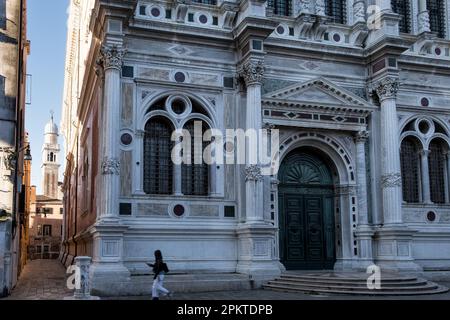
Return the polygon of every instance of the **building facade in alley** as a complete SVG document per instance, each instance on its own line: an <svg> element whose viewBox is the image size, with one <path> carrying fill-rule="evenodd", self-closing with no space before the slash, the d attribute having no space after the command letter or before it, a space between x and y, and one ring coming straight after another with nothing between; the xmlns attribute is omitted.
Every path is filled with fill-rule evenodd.
<svg viewBox="0 0 450 320"><path fill-rule="evenodd" d="M29 180L30 162L25 158L30 158L30 152L24 128L25 110L26 61L29 53L29 43L26 39L26 0L1 0L0 5L0 297L8 295L16 283L21 270L26 260L26 252L20 251L26 248L26 211L25 207L26 199L29 189Z"/></svg>
<svg viewBox="0 0 450 320"><path fill-rule="evenodd" d="M59 130L52 116L49 122L46 124L44 132L44 143L42 147L42 165L41 169L42 175L42 194L36 196L36 187L33 186L31 200L31 212L29 220L29 232L28 257L30 260L37 259L56 259L59 257L61 250L63 214L62 194L61 185L63 184L58 181L60 164L60 147L58 142Z"/></svg>
<svg viewBox="0 0 450 320"><path fill-rule="evenodd" d="M148 292L151 271L145 262L152 260L153 251L160 248L173 271L191 273L241 274L258 284L287 270L364 270L374 263L383 269L404 272L447 271L450 267L450 124L450 4L442 0L308 0L178 1L126 0L96 1L71 1L69 24L62 126L67 158L64 185L65 226L61 260L68 266L77 255L92 256L92 289L97 294L134 294ZM263 163L247 161L253 155L246 150L244 164L216 163L182 164L172 162L171 151L182 140L172 139L175 130L194 132L198 121L201 134L215 128L224 134L227 129L262 129L279 136L279 169L268 175ZM219 145L225 157L235 157L235 139Z"/></svg>

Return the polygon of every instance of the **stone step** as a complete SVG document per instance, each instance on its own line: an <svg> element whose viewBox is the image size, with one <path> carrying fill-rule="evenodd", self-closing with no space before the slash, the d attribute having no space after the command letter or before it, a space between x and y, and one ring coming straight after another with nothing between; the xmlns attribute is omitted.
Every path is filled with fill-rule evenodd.
<svg viewBox="0 0 450 320"><path fill-rule="evenodd" d="M441 293L448 291L448 288L439 285L413 275L402 275L394 273L386 273L381 276L381 289L374 289L372 290L367 287L367 280L369 274L359 272L355 273L333 272L313 272L309 273L301 272L285 272L279 278L269 281L262 288L279 291L320 293L335 294L368 295L421 295Z"/></svg>
<svg viewBox="0 0 450 320"><path fill-rule="evenodd" d="M284 292L302 292L319 294L354 295L364 295L385 296L383 295L395 296L410 295L408 296L417 295L421 295L438 294L447 292L448 288L440 286L435 287L437 288L426 290L421 291L413 290L408 291L398 290L385 291L375 290L357 290L357 289L349 291L338 289L313 288L305 286L298 286L294 288L281 285L264 285L263 289Z"/></svg>
<svg viewBox="0 0 450 320"><path fill-rule="evenodd" d="M340 281L355 282L362 281L366 281L370 275L365 273L326 273L310 274L292 273L286 272L280 276L284 278L301 279L308 279L315 280L319 279L321 280ZM416 281L418 278L415 276L410 276L390 274L382 274L381 281L384 282L401 282Z"/></svg>
<svg viewBox="0 0 450 320"><path fill-rule="evenodd" d="M339 285L333 284L333 285L326 283L318 283L314 284L310 283L296 283L278 280L275 281L269 281L268 285L275 285L279 286L280 285L295 288L299 286L304 287L312 288L312 289L316 288L320 289L324 288L325 289L347 290L351 291L358 290L366 290L373 291L365 286L359 286L347 285L343 284ZM391 286L381 285L381 289L376 289L376 291L395 291L399 289L407 291L414 290L421 291L438 288L438 285L433 283L425 283L424 285L416 286Z"/></svg>
<svg viewBox="0 0 450 320"><path fill-rule="evenodd" d="M367 284L367 280L354 280L342 279L344 280L338 279L339 280L333 279L329 279L307 278L301 278L285 276L281 276L280 280L288 281L295 283L328 283L326 284L341 286L341 285L366 286ZM406 285L411 286L419 286L427 284L427 280L416 278L417 279L406 280L408 281L396 280L392 279L388 281L381 279L381 285L384 286L393 286L393 287Z"/></svg>

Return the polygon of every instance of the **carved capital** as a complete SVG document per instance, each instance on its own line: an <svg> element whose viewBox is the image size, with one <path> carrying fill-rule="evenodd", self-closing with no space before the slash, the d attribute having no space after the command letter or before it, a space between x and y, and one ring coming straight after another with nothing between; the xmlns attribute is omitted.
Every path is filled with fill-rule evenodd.
<svg viewBox="0 0 450 320"><path fill-rule="evenodd" d="M247 86L255 84L261 84L263 79L264 71L265 71L264 64L262 60L257 60L259 61L248 61L244 64L240 73L240 76L244 79Z"/></svg>
<svg viewBox="0 0 450 320"><path fill-rule="evenodd" d="M245 173L246 177L245 180L248 181L257 181L262 180L263 177L261 173L261 168L257 165L250 165L245 168Z"/></svg>
<svg viewBox="0 0 450 320"><path fill-rule="evenodd" d="M383 175L381 178L381 184L382 188L388 188L401 187L402 183L401 174L399 173L389 173L391 174Z"/></svg>
<svg viewBox="0 0 450 320"><path fill-rule="evenodd" d="M369 138L369 132L364 130L361 130L355 134L354 139L356 143L365 143Z"/></svg>
<svg viewBox="0 0 450 320"><path fill-rule="evenodd" d="M102 65L105 70L110 69L115 69L120 70L122 66L123 62L123 58L126 53L126 49L117 47L118 46L109 46L103 45L100 50L100 56L98 62L98 63Z"/></svg>
<svg viewBox="0 0 450 320"><path fill-rule="evenodd" d="M395 98L399 88L399 82L397 78L392 77L388 77L381 80L375 84L375 90L378 96L381 100L391 98Z"/></svg>
<svg viewBox="0 0 450 320"><path fill-rule="evenodd" d="M101 171L103 175L108 175L112 174L119 175L120 171L120 161L117 159L112 159L105 157L102 162L101 167Z"/></svg>

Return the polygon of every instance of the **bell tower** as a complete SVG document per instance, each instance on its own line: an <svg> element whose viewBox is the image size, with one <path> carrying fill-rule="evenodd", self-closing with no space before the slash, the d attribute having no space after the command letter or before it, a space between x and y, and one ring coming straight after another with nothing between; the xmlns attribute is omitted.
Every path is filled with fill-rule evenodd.
<svg viewBox="0 0 450 320"><path fill-rule="evenodd" d="M58 128L54 121L52 111L50 121L46 124L44 133L45 137L44 139L44 143L42 147L42 189L43 195L54 199L58 199L58 185L59 169L60 165L59 162L59 157L60 147L58 143Z"/></svg>

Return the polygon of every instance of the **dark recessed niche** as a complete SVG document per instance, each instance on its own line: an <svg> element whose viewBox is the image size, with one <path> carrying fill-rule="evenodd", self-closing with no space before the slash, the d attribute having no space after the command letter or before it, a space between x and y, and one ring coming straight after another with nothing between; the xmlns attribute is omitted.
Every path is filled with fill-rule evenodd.
<svg viewBox="0 0 450 320"><path fill-rule="evenodd" d="M289 34L290 36L294 36L294 28L291 28L290 26L289 30Z"/></svg>
<svg viewBox="0 0 450 320"><path fill-rule="evenodd" d="M233 206L225 206L224 209L224 217L231 217L229 218L235 217L235 207Z"/></svg>
<svg viewBox="0 0 450 320"><path fill-rule="evenodd" d="M124 145L130 145L132 143L132 139L133 139L131 135L128 133L124 133L123 135L122 133L120 140L121 138L121 143Z"/></svg>
<svg viewBox="0 0 450 320"><path fill-rule="evenodd" d="M183 205L179 204L174 206L173 211L174 215L180 217L184 215L185 211L185 209Z"/></svg>
<svg viewBox="0 0 450 320"><path fill-rule="evenodd" d="M335 34L333 35L333 39L335 42L339 42L341 40L341 36L339 34Z"/></svg>
<svg viewBox="0 0 450 320"><path fill-rule="evenodd" d="M324 40L327 41L329 40L329 33L324 33Z"/></svg>
<svg viewBox="0 0 450 320"><path fill-rule="evenodd" d="M188 13L188 21L190 22L194 22L194 14L192 13Z"/></svg>
<svg viewBox="0 0 450 320"><path fill-rule="evenodd" d="M159 8L153 7L151 10L151 15L155 17L159 17L161 13Z"/></svg>
<svg viewBox="0 0 450 320"><path fill-rule="evenodd" d="M424 97L421 99L421 106L426 107L430 106L429 105L429 99Z"/></svg>
<svg viewBox="0 0 450 320"><path fill-rule="evenodd" d="M218 25L218 17L217 16L213 16L213 19L212 24L216 26Z"/></svg>
<svg viewBox="0 0 450 320"><path fill-rule="evenodd" d="M257 50L261 51L262 49L262 41L258 40L253 40L252 42L252 46L253 50Z"/></svg>
<svg viewBox="0 0 450 320"><path fill-rule="evenodd" d="M134 68L131 66L123 66L122 69L122 77L131 78L135 77L134 76Z"/></svg>
<svg viewBox="0 0 450 320"><path fill-rule="evenodd" d="M185 74L181 72L176 72L174 77L175 81L180 83L185 82L186 78Z"/></svg>
<svg viewBox="0 0 450 320"><path fill-rule="evenodd" d="M436 219L436 214L432 211L431 211L427 213L427 220L431 222L435 221Z"/></svg>
<svg viewBox="0 0 450 320"><path fill-rule="evenodd" d="M119 207L120 213L120 215L132 215L132 207L131 203L120 203Z"/></svg>
<svg viewBox="0 0 450 320"><path fill-rule="evenodd" d="M208 21L208 19L206 15L203 14L199 16L199 22L203 24L206 24Z"/></svg>
<svg viewBox="0 0 450 320"><path fill-rule="evenodd" d="M146 6L140 6L139 11L140 15L146 15Z"/></svg>
<svg viewBox="0 0 450 320"><path fill-rule="evenodd" d="M397 66L397 62L395 58L391 57L389 58L388 59L388 63L389 67L391 67L396 68Z"/></svg>
<svg viewBox="0 0 450 320"><path fill-rule="evenodd" d="M277 29L276 28L278 34L284 34L285 30L283 26L278 26Z"/></svg>
<svg viewBox="0 0 450 320"><path fill-rule="evenodd" d="M166 19L171 19L172 15L172 11L170 9L166 9L166 17L165 15Z"/></svg>
<svg viewBox="0 0 450 320"><path fill-rule="evenodd" d="M229 88L233 89L234 87L234 78L232 77L224 77L223 80L223 84L225 88Z"/></svg>

